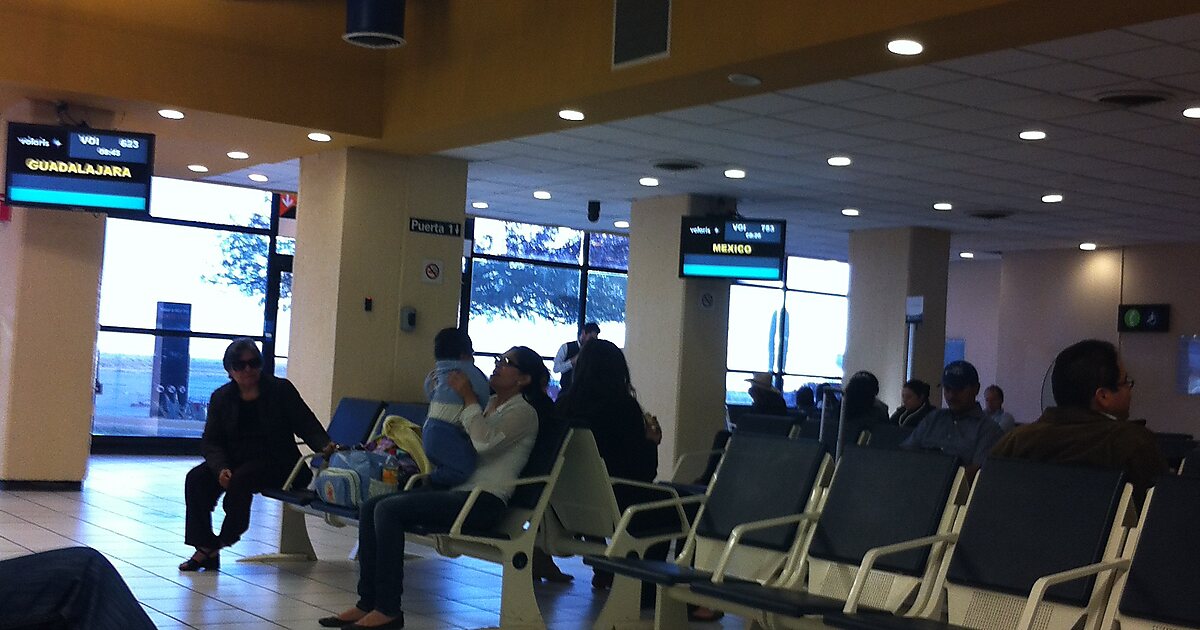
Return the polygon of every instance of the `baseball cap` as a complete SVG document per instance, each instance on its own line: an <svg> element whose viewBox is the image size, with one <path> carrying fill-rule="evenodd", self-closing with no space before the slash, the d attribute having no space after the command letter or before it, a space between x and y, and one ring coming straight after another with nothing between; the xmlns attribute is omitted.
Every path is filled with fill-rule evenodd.
<svg viewBox="0 0 1200 630"><path fill-rule="evenodd" d="M943 387L951 389L961 389L973 385L979 385L979 379L977 370L970 362L959 360L946 365L944 369L941 381Z"/></svg>

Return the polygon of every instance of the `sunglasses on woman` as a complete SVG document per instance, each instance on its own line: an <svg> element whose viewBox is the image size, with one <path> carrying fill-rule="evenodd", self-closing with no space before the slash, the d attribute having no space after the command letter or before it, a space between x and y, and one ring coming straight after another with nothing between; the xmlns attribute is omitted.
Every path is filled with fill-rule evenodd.
<svg viewBox="0 0 1200 630"><path fill-rule="evenodd" d="M261 359L257 358L246 360L237 359L230 362L230 371L242 371L248 367L252 369L258 369L262 367L263 363Z"/></svg>

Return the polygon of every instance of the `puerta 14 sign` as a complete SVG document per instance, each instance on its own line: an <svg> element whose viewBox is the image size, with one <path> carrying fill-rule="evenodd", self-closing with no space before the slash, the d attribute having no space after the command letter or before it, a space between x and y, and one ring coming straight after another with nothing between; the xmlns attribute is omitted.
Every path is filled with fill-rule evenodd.
<svg viewBox="0 0 1200 630"><path fill-rule="evenodd" d="M681 227L679 276L684 277L701 277L767 280L782 280L785 257L785 234L786 222L781 220L747 219L736 217L683 217Z"/></svg>
<svg viewBox="0 0 1200 630"><path fill-rule="evenodd" d="M10 123L8 130L6 169L6 198L12 205L90 210L119 214L143 214L148 211L151 179L153 171L154 135L140 133L92 130L86 128Z"/></svg>

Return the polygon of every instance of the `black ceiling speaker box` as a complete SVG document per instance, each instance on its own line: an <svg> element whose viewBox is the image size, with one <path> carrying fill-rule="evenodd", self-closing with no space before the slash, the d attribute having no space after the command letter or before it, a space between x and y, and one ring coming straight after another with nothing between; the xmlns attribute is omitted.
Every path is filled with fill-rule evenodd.
<svg viewBox="0 0 1200 630"><path fill-rule="evenodd" d="M346 32L343 36L344 40L352 44L369 48L382 49L399 47L407 43L403 36L404 22L405 0L347 0L346 19Z"/></svg>
<svg viewBox="0 0 1200 630"><path fill-rule="evenodd" d="M671 0L614 0L613 68L622 67L667 57L669 53Z"/></svg>
<svg viewBox="0 0 1200 630"><path fill-rule="evenodd" d="M588 201L587 213L587 217L590 222L596 222L599 220L601 207L600 201Z"/></svg>

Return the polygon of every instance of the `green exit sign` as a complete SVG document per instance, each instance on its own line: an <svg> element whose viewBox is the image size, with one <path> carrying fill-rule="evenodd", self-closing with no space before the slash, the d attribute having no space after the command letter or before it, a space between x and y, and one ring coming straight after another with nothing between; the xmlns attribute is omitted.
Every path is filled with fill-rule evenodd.
<svg viewBox="0 0 1200 630"><path fill-rule="evenodd" d="M1121 304L1118 310L1118 332L1168 332L1170 323L1170 304Z"/></svg>

